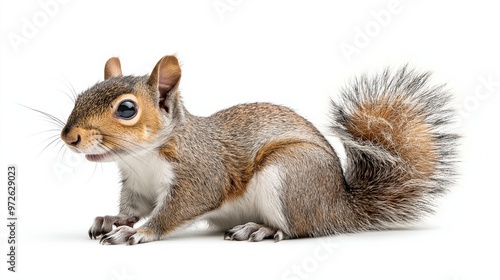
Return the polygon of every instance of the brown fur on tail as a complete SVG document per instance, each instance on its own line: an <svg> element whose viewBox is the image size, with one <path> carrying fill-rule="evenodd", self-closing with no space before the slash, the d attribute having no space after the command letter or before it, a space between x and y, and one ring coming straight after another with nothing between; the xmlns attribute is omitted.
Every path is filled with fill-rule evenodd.
<svg viewBox="0 0 500 280"><path fill-rule="evenodd" d="M433 211L433 200L447 191L454 178L455 150L457 135L450 131L453 114L449 108L450 96L441 86L429 86L429 73L417 73L405 67L393 74L387 70L381 75L371 78L364 76L356 80L348 87L344 89L340 102L332 102L334 119L332 127L335 133L339 135L346 149L347 161L345 168L346 188L352 200L352 208L360 220L360 229L380 229L415 221L425 214Z"/></svg>

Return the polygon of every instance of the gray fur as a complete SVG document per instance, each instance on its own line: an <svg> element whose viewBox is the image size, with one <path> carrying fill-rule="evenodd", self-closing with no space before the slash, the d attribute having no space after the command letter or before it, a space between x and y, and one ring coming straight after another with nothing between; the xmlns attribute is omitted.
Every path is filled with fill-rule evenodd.
<svg viewBox="0 0 500 280"><path fill-rule="evenodd" d="M339 136L346 149L347 163L344 171L334 150L325 138L311 123L288 108L265 103L242 104L218 112L206 118L191 115L184 107L176 84L170 91L161 93L149 84L149 77L116 77L97 84L79 96L62 134L63 139L74 129L99 130L90 120L92 116L100 115L109 110L109 104L122 94L138 92L137 98L145 98L154 105L148 112L161 123L161 129L150 142L136 143L118 140L134 131L122 129L120 135L102 135L98 144L107 151L111 149L105 146L105 140L119 142L119 149L128 155L116 155L122 178L123 187L120 201L120 215L97 217L88 233L91 238L102 236L102 242L112 244L127 242L131 244L154 241L203 217L227 230L226 239L259 241L270 236L277 240L370 230L385 229L416 221L426 214L432 212L435 199L447 191L454 181L457 135L449 130L454 116L450 107L450 94L441 86L430 86L428 73L418 73L405 67L394 73L387 70L380 75L371 78L364 76L354 80L342 91L340 101L332 102L332 131ZM404 139L407 151L390 141L406 137L397 128L416 119L416 131L423 131L421 137L432 146L432 150L411 139ZM256 184L251 191L246 189L257 173L272 167L274 174L263 179L276 180L276 184ZM401 118L384 119L384 116L370 116L363 111L375 107L402 113ZM370 127L371 122L387 129L373 130L380 135L356 136L351 128ZM136 230L131 228L138 219L150 216L144 225ZM357 123L356 114L362 114L367 123ZM258 191L264 186L276 188L275 192ZM262 213L263 209L276 209L277 213ZM250 192L259 198L245 197ZM76 145L66 138L68 145ZM122 227L112 230L113 225ZM430 156L420 158L422 153Z"/></svg>
<svg viewBox="0 0 500 280"><path fill-rule="evenodd" d="M458 135L452 132L452 124L455 117L451 105L451 95L441 86L433 86L429 84L430 74L416 72L405 67L394 73L387 69L380 75L372 77L365 76L355 79L342 91L340 101L332 101L332 129L341 139L346 150L347 158L347 165L344 172L348 194L358 203L356 207L359 218L359 229L381 229L416 221L426 214L433 212L435 199L447 192L454 181L455 175L456 150ZM436 145L437 162L435 174L423 179L411 179L403 182L399 179L406 174L413 172L411 166L404 162L397 154L389 152L382 146L355 137L347 132L346 126L352 121L349 117L362 104L367 102L374 103L382 98L388 98L393 100L397 98L403 99L418 115L422 116L431 129L431 136ZM418 193L417 197L408 198L407 193ZM400 199L393 199L399 195ZM401 122L408 121L402 118Z"/></svg>

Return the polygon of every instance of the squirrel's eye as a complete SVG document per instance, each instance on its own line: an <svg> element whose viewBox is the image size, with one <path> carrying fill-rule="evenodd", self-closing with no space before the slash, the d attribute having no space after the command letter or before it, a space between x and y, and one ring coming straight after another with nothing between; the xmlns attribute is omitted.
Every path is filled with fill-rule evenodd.
<svg viewBox="0 0 500 280"><path fill-rule="evenodd" d="M117 115L122 118L127 119L129 119L135 116L137 112L136 104L133 101L127 100L120 103L117 110Z"/></svg>

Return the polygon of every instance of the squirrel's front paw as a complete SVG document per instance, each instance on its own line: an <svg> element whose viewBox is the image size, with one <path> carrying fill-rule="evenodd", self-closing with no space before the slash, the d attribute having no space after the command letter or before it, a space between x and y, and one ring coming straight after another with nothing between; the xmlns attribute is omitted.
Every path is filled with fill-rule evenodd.
<svg viewBox="0 0 500 280"><path fill-rule="evenodd" d="M144 243L157 240L159 239L157 235L153 233L149 228L143 227L137 229L127 226L120 226L108 233L103 235L100 241L101 244L108 244L112 245L125 243L129 245L133 245L141 243Z"/></svg>
<svg viewBox="0 0 500 280"><path fill-rule="evenodd" d="M112 231L113 225L117 226L127 226L131 227L140 219L135 216L116 215L118 216L110 216L96 217L93 224L88 232L90 238L95 239L100 236L108 233Z"/></svg>
<svg viewBox="0 0 500 280"><path fill-rule="evenodd" d="M110 244L112 245L124 243L128 241L131 236L135 234L137 230L131 227L127 226L120 226L115 229L105 234L101 237L100 242L102 244Z"/></svg>

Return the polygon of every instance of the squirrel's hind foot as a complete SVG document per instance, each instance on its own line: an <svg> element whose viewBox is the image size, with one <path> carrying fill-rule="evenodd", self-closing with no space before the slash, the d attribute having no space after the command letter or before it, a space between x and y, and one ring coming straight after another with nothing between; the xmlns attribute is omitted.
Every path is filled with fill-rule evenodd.
<svg viewBox="0 0 500 280"><path fill-rule="evenodd" d="M276 229L263 225L251 222L250 222L243 225L239 225L225 232L224 237L225 240L232 240L241 241L245 240L253 242L261 241L267 238L273 238L275 242L287 239L286 235L282 230Z"/></svg>

